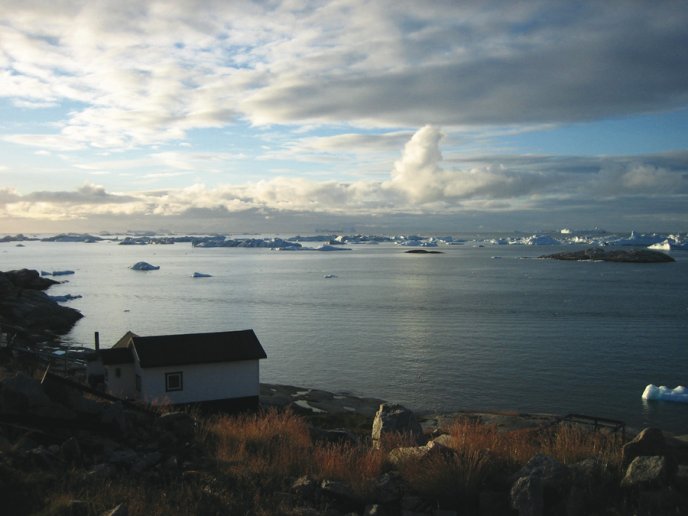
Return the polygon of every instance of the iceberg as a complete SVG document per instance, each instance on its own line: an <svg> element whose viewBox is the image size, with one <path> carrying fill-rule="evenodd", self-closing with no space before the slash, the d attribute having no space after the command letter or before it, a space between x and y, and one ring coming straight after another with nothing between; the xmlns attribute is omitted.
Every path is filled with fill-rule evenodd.
<svg viewBox="0 0 688 516"><path fill-rule="evenodd" d="M78 295L67 294L63 295L56 295L48 296L50 299L56 302L65 302L73 300L82 298L82 295Z"/></svg>
<svg viewBox="0 0 688 516"><path fill-rule="evenodd" d="M140 261L130 267L133 270L142 271L146 271L159 270L161 266L155 266L149 263L144 261Z"/></svg>
<svg viewBox="0 0 688 516"><path fill-rule="evenodd" d="M50 271L45 271L41 270L41 276L53 276L70 275L75 274L75 272L71 270L61 270L49 272Z"/></svg>
<svg viewBox="0 0 688 516"><path fill-rule="evenodd" d="M656 386L650 383L645 389L641 397L646 400L658 400L688 403L688 389L685 387L680 385L673 389L663 386Z"/></svg>
<svg viewBox="0 0 688 516"><path fill-rule="evenodd" d="M192 275L193 278L205 278L212 277L212 275L204 273L198 272L194 272Z"/></svg>

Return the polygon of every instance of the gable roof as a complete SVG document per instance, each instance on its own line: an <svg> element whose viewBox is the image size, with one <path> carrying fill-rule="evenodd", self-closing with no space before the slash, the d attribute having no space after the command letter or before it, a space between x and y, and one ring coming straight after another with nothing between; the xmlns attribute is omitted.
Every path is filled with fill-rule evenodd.
<svg viewBox="0 0 688 516"><path fill-rule="evenodd" d="M266 354L253 330L248 330L208 333L186 334L142 337L131 334L129 341L134 348L142 368L172 366L180 365L255 360L267 358Z"/></svg>

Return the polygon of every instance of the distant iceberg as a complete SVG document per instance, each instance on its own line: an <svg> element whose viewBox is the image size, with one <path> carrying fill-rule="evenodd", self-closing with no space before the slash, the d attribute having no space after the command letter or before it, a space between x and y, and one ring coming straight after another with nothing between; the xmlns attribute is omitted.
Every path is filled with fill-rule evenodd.
<svg viewBox="0 0 688 516"><path fill-rule="evenodd" d="M130 267L133 270L142 271L146 271L159 270L161 266L156 266L144 261L140 261Z"/></svg>
<svg viewBox="0 0 688 516"><path fill-rule="evenodd" d="M212 277L212 275L204 273L198 272L194 272L192 275L193 278L205 278Z"/></svg>
<svg viewBox="0 0 688 516"><path fill-rule="evenodd" d="M48 296L50 299L56 302L65 302L73 300L83 298L81 297L83 296L79 295L65 294L67 295L58 295Z"/></svg>
<svg viewBox="0 0 688 516"><path fill-rule="evenodd" d="M683 386L677 386L674 390L662 385L658 387L650 383L645 389L641 397L646 400L658 400L688 403L688 389Z"/></svg>
<svg viewBox="0 0 688 516"><path fill-rule="evenodd" d="M45 271L41 271L41 276L53 276L70 275L75 274L75 272L71 270L59 270L57 271L51 271L53 272Z"/></svg>
<svg viewBox="0 0 688 516"><path fill-rule="evenodd" d="M666 236L654 234L648 235L641 234L637 235L633 230L628 238L622 238L608 241L609 244L619 246L647 246L659 243L666 239Z"/></svg>

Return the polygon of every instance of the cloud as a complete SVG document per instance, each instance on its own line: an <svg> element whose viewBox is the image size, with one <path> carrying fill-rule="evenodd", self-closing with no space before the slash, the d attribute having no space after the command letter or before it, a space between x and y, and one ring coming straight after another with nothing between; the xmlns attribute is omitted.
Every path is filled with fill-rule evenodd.
<svg viewBox="0 0 688 516"><path fill-rule="evenodd" d="M222 127L244 119L256 124L343 124L404 128L430 123L443 126L560 123L673 109L688 104L688 54L682 50L688 46L688 9L673 1L617 5L597 1L568 2L435 2L430 6L401 1L362 2L261 2L179 1L63 2L55 4L6 0L0 36L4 44L0 62L0 95L12 99L13 104L36 109L68 103L74 107L60 120L55 134L33 139L31 135L18 135L7 141L71 150L87 147L125 149L183 140L192 129Z"/></svg>
<svg viewBox="0 0 688 516"><path fill-rule="evenodd" d="M407 142L385 181L316 181L304 178L280 177L239 185L227 184L208 186L200 183L185 188L131 192L127 194L110 193L102 186L88 184L75 191L38 192L22 195L12 190L0 191L0 210L5 217L67 220L109 217L145 217L172 218L179 223L189 213L198 221L203 213L212 214L213 221L219 214L257 213L262 211L292 219L299 214L311 220L360 220L374 216L380 225L386 220L398 220L411 214L421 214L428 220L439 220L450 216L476 217L478 213L487 218L492 214L519 214L520 220L526 220L523 214L530 213L533 220L551 221L570 216L576 210L586 213L613 214L621 220L634 220L638 213L643 213L647 221L680 221L683 207L688 200L688 152L616 158L612 157L508 156L480 159L444 161L440 147L444 135L439 128L428 125L419 129Z"/></svg>

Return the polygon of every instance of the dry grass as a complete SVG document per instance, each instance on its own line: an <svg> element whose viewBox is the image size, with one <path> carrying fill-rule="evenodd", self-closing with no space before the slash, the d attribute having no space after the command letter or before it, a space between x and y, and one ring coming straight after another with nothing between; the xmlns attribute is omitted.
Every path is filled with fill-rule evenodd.
<svg viewBox="0 0 688 516"><path fill-rule="evenodd" d="M332 444L312 440L307 420L289 411L281 412L273 409L255 414L201 418L194 446L211 461L199 471L152 476L147 473L135 475L123 471L105 479L86 478L83 471L72 469L49 479L26 477L26 487L31 484L42 491L42 514L64 514L69 500L87 500L95 515L126 501L130 514L162 515L179 514L289 514L292 510L291 501L283 496L295 478L306 475L316 480L340 480L349 485L360 500L369 500L377 478L389 467L385 462L389 449L414 445L407 436L387 436L378 450L372 448L368 442ZM613 466L619 464L619 444L611 437L572 426L559 426L547 431L522 431L501 432L494 426L458 421L451 426L448 443L452 453L433 453L424 459L410 461L398 467L401 476L413 491L443 507L475 512L479 493L485 489L508 489L509 477L537 453L550 455L562 462L571 463L593 457Z"/></svg>

